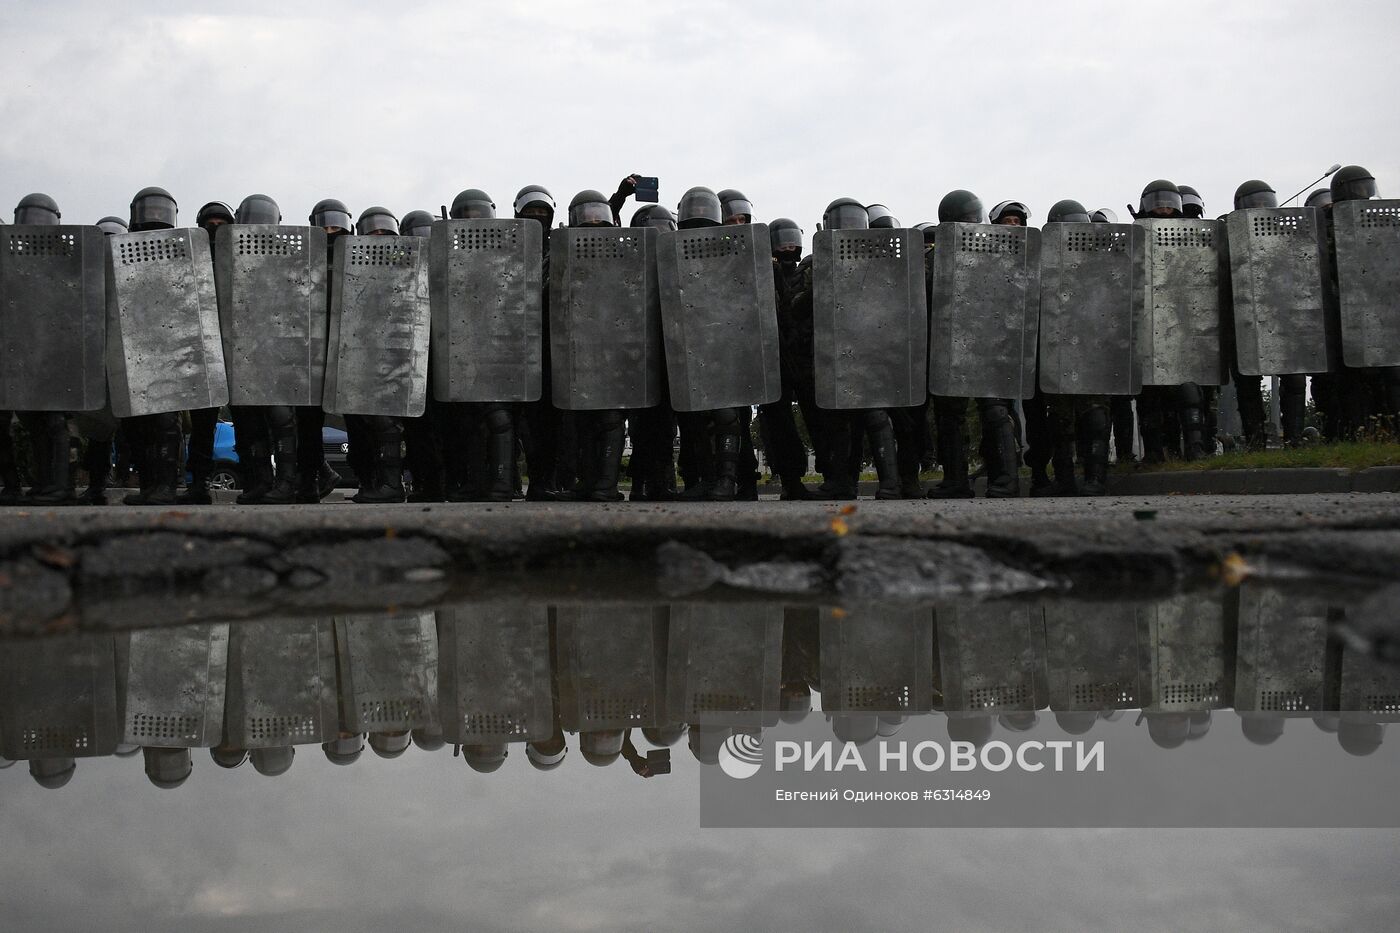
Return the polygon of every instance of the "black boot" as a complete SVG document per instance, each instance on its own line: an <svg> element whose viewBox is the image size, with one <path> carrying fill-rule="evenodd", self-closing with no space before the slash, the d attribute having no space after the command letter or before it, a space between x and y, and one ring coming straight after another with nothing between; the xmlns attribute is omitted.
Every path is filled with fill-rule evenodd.
<svg viewBox="0 0 1400 933"><path fill-rule="evenodd" d="M1083 483L1079 493L1085 496L1102 496L1108 493L1109 422L1107 412L1095 405L1084 413L1079 420L1083 458Z"/></svg>
<svg viewBox="0 0 1400 933"><path fill-rule="evenodd" d="M787 501L806 501L815 498L811 490L806 487L800 477L790 478L783 475L781 482L780 500Z"/></svg>
<svg viewBox="0 0 1400 933"><path fill-rule="evenodd" d="M503 412L498 416L494 413L487 418L487 471L478 501L512 502L514 494L512 468L515 450L515 443L513 427L508 413Z"/></svg>
<svg viewBox="0 0 1400 933"><path fill-rule="evenodd" d="M738 496L738 464L741 447L741 438L736 434L724 433L717 436L717 474L710 491L709 500L714 501L734 501Z"/></svg>
<svg viewBox="0 0 1400 933"><path fill-rule="evenodd" d="M237 504L257 504L272 487L274 479L269 450L263 443L254 442L247 445L248 455L246 464L240 459L242 490L235 500Z"/></svg>
<svg viewBox="0 0 1400 933"><path fill-rule="evenodd" d="M691 429L683 427L681 431L681 441L686 449L682 465L689 461L694 472L686 477L687 481L683 490L676 498L682 501L701 501L709 499L715 480L715 458L708 432L699 428Z"/></svg>
<svg viewBox="0 0 1400 933"><path fill-rule="evenodd" d="M814 499L826 501L852 501L858 499L858 487L850 473L848 465L855 439L854 434L853 414L845 411L823 410L821 414L825 444L824 457L820 458L825 468L822 472L823 481L813 495Z"/></svg>
<svg viewBox="0 0 1400 933"><path fill-rule="evenodd" d="M943 471L943 479L926 493L928 499L951 499L972 498L974 494L968 475L966 440L963 434L963 427L960 416L939 416L937 420L937 447Z"/></svg>
<svg viewBox="0 0 1400 933"><path fill-rule="evenodd" d="M1050 491L1044 494L1050 496L1069 497L1078 496L1080 492L1075 475L1075 462L1076 444L1074 438L1056 436L1052 454L1052 465L1054 480Z"/></svg>
<svg viewBox="0 0 1400 933"><path fill-rule="evenodd" d="M297 456L298 438L294 421L277 429L273 438L273 456L275 464L274 480L265 493L253 504L286 505L297 502L300 481Z"/></svg>
<svg viewBox="0 0 1400 933"><path fill-rule="evenodd" d="M22 483L13 454L13 449L11 445L0 442L3 446L0 450L0 506L11 506L20 504L22 496Z"/></svg>
<svg viewBox="0 0 1400 933"><path fill-rule="evenodd" d="M30 419L31 431L31 451L36 475L34 484L24 498L24 504L38 506L60 506L72 503L71 466L69 460L69 439L66 420L61 414L44 413Z"/></svg>
<svg viewBox="0 0 1400 933"><path fill-rule="evenodd" d="M1284 445L1288 447L1296 447L1302 444L1306 398L1303 393L1293 392L1280 392L1280 419Z"/></svg>
<svg viewBox="0 0 1400 933"><path fill-rule="evenodd" d="M590 451L593 458L593 464L590 470L590 486L585 497L588 501L601 502L613 502L622 501L624 497L618 490L622 452L625 435L622 413L600 412L595 417L594 436Z"/></svg>
<svg viewBox="0 0 1400 933"><path fill-rule="evenodd" d="M108 505L106 490L110 480L111 468L112 444L110 440L104 441L89 440L83 459L83 466L89 477L89 486L75 499L77 505Z"/></svg>
<svg viewBox="0 0 1400 933"><path fill-rule="evenodd" d="M1177 413L1182 439L1181 447L1184 460L1191 461L1201 459L1214 450L1214 437L1209 438L1208 449L1203 408L1203 393L1197 385L1188 383L1177 388L1178 402Z"/></svg>
<svg viewBox="0 0 1400 933"><path fill-rule="evenodd" d="M396 435L392 441L384 440L378 450L378 456L373 473L375 483L374 487L367 491L363 489L353 497L353 501L359 503L401 503L405 501L404 489L402 479L402 452L400 438Z"/></svg>
<svg viewBox="0 0 1400 933"><path fill-rule="evenodd" d="M205 505L212 504L212 497L208 486L212 463L210 459L192 450L187 461L191 479L184 491L177 495L177 505Z"/></svg>
<svg viewBox="0 0 1400 933"><path fill-rule="evenodd" d="M873 464L877 474L878 482L875 498L879 500L897 500L903 498L901 489L893 428L887 415L881 410L877 423L873 427L871 440Z"/></svg>
<svg viewBox="0 0 1400 933"><path fill-rule="evenodd" d="M1006 405L985 405L982 412L982 428L986 445L987 498L1013 498L1019 496L1019 460L1016 442L1014 424Z"/></svg>
<svg viewBox="0 0 1400 933"><path fill-rule="evenodd" d="M156 443L147 447L148 455L143 464L143 470L151 474L149 486L144 472L142 478L142 488L135 502L132 495L125 498L126 504L154 506L172 506L177 504L176 494L179 468L179 452L180 440L178 422L174 422L173 434L167 426Z"/></svg>

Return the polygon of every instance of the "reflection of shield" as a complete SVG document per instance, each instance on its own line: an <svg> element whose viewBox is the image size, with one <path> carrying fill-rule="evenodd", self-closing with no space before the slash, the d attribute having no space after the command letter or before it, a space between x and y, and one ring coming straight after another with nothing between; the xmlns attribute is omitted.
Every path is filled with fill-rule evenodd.
<svg viewBox="0 0 1400 933"><path fill-rule="evenodd" d="M115 752L118 736L115 658L112 636L6 643L0 646L0 757L16 761L26 760L107 756Z"/></svg>
<svg viewBox="0 0 1400 933"><path fill-rule="evenodd" d="M218 227L214 240L215 270L221 326L231 405L319 405L322 399L327 339L326 291L327 285L326 236L322 228L268 224L235 224Z"/></svg>
<svg viewBox="0 0 1400 933"><path fill-rule="evenodd" d="M1400 259L1400 200L1336 202L1332 207L1340 304L1340 330L1344 362L1351 367L1400 366Z"/></svg>
<svg viewBox="0 0 1400 933"><path fill-rule="evenodd" d="M446 402L538 401L542 391L542 232L539 223L523 219L438 220L429 244L432 316L432 365L434 398Z"/></svg>
<svg viewBox="0 0 1400 933"><path fill-rule="evenodd" d="M983 224L942 223L937 226L931 287L928 391L934 395L952 397L1030 398L1034 393L1040 297L1041 233L1033 228Z"/></svg>
<svg viewBox="0 0 1400 933"><path fill-rule="evenodd" d="M817 405L827 409L854 409L878 407L908 407L926 401L928 326L922 237L916 230L823 230L814 236L812 261L814 364Z"/></svg>
<svg viewBox="0 0 1400 933"><path fill-rule="evenodd" d="M214 747L221 741L224 721L229 626L225 623L136 631L118 640L118 674L123 744L161 747Z"/></svg>
<svg viewBox="0 0 1400 933"><path fill-rule="evenodd" d="M94 226L6 226L0 234L0 409L26 411L89 411L101 409L106 401L105 345L106 325L104 235Z"/></svg>
<svg viewBox="0 0 1400 933"><path fill-rule="evenodd" d="M1222 353L1221 300L1225 274L1222 253L1224 230L1220 221L1145 218L1136 222L1145 227L1146 262L1140 316L1133 329L1142 385L1178 385L1189 382L1205 385L1221 385L1227 373Z"/></svg>
<svg viewBox="0 0 1400 933"><path fill-rule="evenodd" d="M556 641L560 712L564 730L591 731L651 727L662 723L666 693L667 607L592 605L576 607L559 606L556 611Z"/></svg>
<svg viewBox="0 0 1400 933"><path fill-rule="evenodd" d="M1040 609L1021 604L993 603L935 607L936 653L944 711L951 713L975 712L998 713L1034 711L1046 706L1045 633Z"/></svg>
<svg viewBox="0 0 1400 933"><path fill-rule="evenodd" d="M438 610L440 717L446 741L457 744L487 744L538 741L548 738L553 732L553 704L550 679L548 615L547 607L484 603Z"/></svg>
<svg viewBox="0 0 1400 933"><path fill-rule="evenodd" d="M777 604L740 605L730 604L684 604L672 606L667 647L667 721L702 725L765 726L777 723L780 703L783 613Z"/></svg>
<svg viewBox="0 0 1400 933"><path fill-rule="evenodd" d="M226 745L247 749L323 743L335 738L339 732L336 687L334 629L330 619L270 619L238 623L230 632L226 724Z"/></svg>
<svg viewBox="0 0 1400 933"><path fill-rule="evenodd" d="M822 710L832 712L918 713L932 710L933 619L930 610L887 609L867 611L853 610L838 618L832 609L822 610L820 629L820 649Z"/></svg>
<svg viewBox="0 0 1400 933"><path fill-rule="evenodd" d="M1049 707L1056 711L1098 711L1139 708L1140 703L1138 677L1140 652L1135 610L1130 606L1098 603L1056 601L1045 606L1045 616Z"/></svg>
<svg viewBox="0 0 1400 933"><path fill-rule="evenodd" d="M432 613L417 613L405 615L361 616L336 619L335 630L340 692L340 720L345 730L355 734L401 732L436 724L438 700L438 650L437 633Z"/></svg>
<svg viewBox="0 0 1400 933"><path fill-rule="evenodd" d="M1369 656L1348 646L1341 653L1337 708L1340 712L1367 714L1359 721L1384 722L1400 722L1400 666L1391 661Z"/></svg>
<svg viewBox="0 0 1400 933"><path fill-rule="evenodd" d="M1309 715L1324 709L1324 675L1327 647L1327 606L1323 601L1246 582L1238 590L1239 610L1234 701L1235 710L1290 715Z"/></svg>
<svg viewBox="0 0 1400 933"><path fill-rule="evenodd" d="M1223 604L1217 595L1188 593L1138 609L1138 635L1144 647L1144 664L1139 680L1142 687L1142 708L1153 712L1178 712L1201 711L1227 707L1233 702L1234 680L1233 646L1228 644Z"/></svg>

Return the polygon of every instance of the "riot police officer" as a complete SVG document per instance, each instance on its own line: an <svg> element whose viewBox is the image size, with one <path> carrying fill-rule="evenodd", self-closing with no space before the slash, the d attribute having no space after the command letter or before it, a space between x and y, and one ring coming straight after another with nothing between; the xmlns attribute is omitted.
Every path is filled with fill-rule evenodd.
<svg viewBox="0 0 1400 933"><path fill-rule="evenodd" d="M402 418L406 466L413 480L413 491L407 497L408 502L442 502L446 500L445 475L444 470L446 447L452 443L455 432L444 430L444 404L437 401L430 390L425 398L425 411L421 416ZM430 237L434 218L428 211L414 210L405 214L400 224L401 235L426 239ZM429 366L429 385L432 384L430 359ZM456 440L466 441L464 436Z"/></svg>
<svg viewBox="0 0 1400 933"><path fill-rule="evenodd" d="M341 476L326 463L322 439L326 413L320 404L296 407L297 447L299 486L296 499L298 503L310 504L322 501L340 482ZM308 225L322 228L326 234L328 276L333 264L335 242L339 237L350 234L352 227L351 215L345 204L337 199L323 199L314 206L308 216ZM327 319L329 320L333 285L327 288Z"/></svg>
<svg viewBox="0 0 1400 933"><path fill-rule="evenodd" d="M212 500L208 485L213 463L213 455L219 408L196 409L190 412L190 434L188 442L187 465L191 478L184 491L176 497L180 505L210 504ZM234 222L234 212L226 203L219 201L205 203L198 211L196 221L198 226L206 231L212 248L218 227ZM217 262L216 254L211 250L211 260ZM239 451L241 464L243 451ZM236 443L241 439L235 434Z"/></svg>
<svg viewBox="0 0 1400 933"><path fill-rule="evenodd" d="M81 463L88 476L88 487L73 501L80 505L108 505L106 490L112 473L113 442L117 429L117 420L112 413L110 397L102 410L93 412L75 413L74 420L80 433L86 440ZM105 236L128 232L126 220L113 216L105 216L96 223Z"/></svg>
<svg viewBox="0 0 1400 933"><path fill-rule="evenodd" d="M1230 355L1231 379L1236 388L1238 410L1246 444L1251 450L1263 450L1266 444L1266 418L1262 395L1262 377L1240 374L1231 331L1231 350ZM1301 443L1305 405L1306 377L1300 373L1281 376L1280 405L1283 437L1286 445L1293 446ZM1265 181L1247 180L1238 186L1233 198L1234 210L1278 207L1276 192Z"/></svg>
<svg viewBox="0 0 1400 933"><path fill-rule="evenodd" d="M788 306L792 296L800 285L799 265L802 259L803 235L799 226L789 218L777 218L768 225L773 264L783 393L779 401L759 406L759 418L766 454L773 472L779 477L782 487L781 498L785 500L805 500L813 497L803 482L807 461L806 450L794 419L792 405L797 403L810 433L818 420L811 357L802 358L803 340L796 332L798 324L790 315ZM810 331L805 342L810 345Z"/></svg>
<svg viewBox="0 0 1400 933"><path fill-rule="evenodd" d="M629 463L629 475L632 481L631 501L672 501L676 496L674 449L676 433L676 416L670 404L668 382L663 376L660 383L661 401L650 408L629 411L627 417L632 443L632 453ZM676 219L669 209L659 204L645 204L633 214L629 226L633 228L651 227L660 230L678 230Z"/></svg>

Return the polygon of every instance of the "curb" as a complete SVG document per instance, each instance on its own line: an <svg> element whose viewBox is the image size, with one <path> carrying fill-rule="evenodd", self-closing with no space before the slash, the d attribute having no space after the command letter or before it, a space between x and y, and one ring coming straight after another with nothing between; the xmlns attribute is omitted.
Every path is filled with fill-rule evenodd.
<svg viewBox="0 0 1400 933"><path fill-rule="evenodd" d="M1368 468L1355 472L1342 468L1287 468L1230 470L1172 471L1137 473L1111 473L1109 477L1109 495L1143 496L1182 495L1288 495L1326 493L1400 493L1400 465ZM859 494L866 498L875 496L876 483L864 482L859 485ZM985 496L986 480L980 477L973 483L977 497ZM1021 495L1029 496L1029 479L1021 477Z"/></svg>

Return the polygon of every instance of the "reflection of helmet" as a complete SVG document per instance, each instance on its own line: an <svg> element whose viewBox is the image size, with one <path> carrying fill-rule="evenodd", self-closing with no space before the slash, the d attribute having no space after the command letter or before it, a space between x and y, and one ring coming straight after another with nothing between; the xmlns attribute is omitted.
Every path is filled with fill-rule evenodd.
<svg viewBox="0 0 1400 933"><path fill-rule="evenodd" d="M1367 756L1376 751L1382 743L1384 734L1384 724L1372 721L1360 722L1344 719L1340 723L1338 731L1338 741L1343 750L1354 756Z"/></svg>
<svg viewBox="0 0 1400 933"><path fill-rule="evenodd" d="M1321 209L1330 206L1333 202L1332 192L1330 188L1319 188L1310 193L1305 201L1304 206Z"/></svg>
<svg viewBox="0 0 1400 933"><path fill-rule="evenodd" d="M197 226L205 228L209 221L216 219L221 220L225 223L234 223L234 211L225 202L214 201L207 203L200 208L197 214L196 221Z"/></svg>
<svg viewBox="0 0 1400 933"><path fill-rule="evenodd" d="M1174 216L1181 216L1183 208L1182 196L1177 186L1167 179L1159 179L1150 183L1144 189L1140 199L1139 214L1148 214L1152 211L1159 208L1167 208L1174 212Z"/></svg>
<svg viewBox="0 0 1400 933"><path fill-rule="evenodd" d="M1033 711L1019 711L1000 715L998 719L1002 726L1011 731L1021 732L1029 730L1038 724L1038 714Z"/></svg>
<svg viewBox="0 0 1400 933"><path fill-rule="evenodd" d="M1330 192L1334 202L1371 199L1379 196L1375 178L1366 168L1355 165L1348 165L1337 171L1332 177L1330 184Z"/></svg>
<svg viewBox="0 0 1400 933"><path fill-rule="evenodd" d="M1278 207L1276 193L1270 185L1262 180L1255 179L1246 181L1239 185L1234 195L1234 209L1274 208Z"/></svg>
<svg viewBox="0 0 1400 933"><path fill-rule="evenodd" d="M1057 724L1062 731L1072 735L1079 735L1087 733L1099 719L1098 714L1093 712L1073 711L1058 711L1053 714Z"/></svg>
<svg viewBox="0 0 1400 933"><path fill-rule="evenodd" d="M55 200L44 193L33 193L23 197L16 207L14 214L14 223L18 225L34 225L51 226L60 224L61 213Z"/></svg>
<svg viewBox="0 0 1400 933"><path fill-rule="evenodd" d="M838 741L860 745L867 743L878 734L879 719L874 713L836 713L831 716L831 723L834 736Z"/></svg>
<svg viewBox="0 0 1400 933"><path fill-rule="evenodd" d="M219 766L228 769L238 768L250 757L245 749L237 749L224 746L210 748L211 759Z"/></svg>
<svg viewBox="0 0 1400 933"><path fill-rule="evenodd" d="M647 204L638 209L633 215L629 226L635 228L652 227L663 230L677 230L677 223L674 216L667 207L657 204Z"/></svg>
<svg viewBox="0 0 1400 933"><path fill-rule="evenodd" d="M936 230L937 224L932 222L923 222L916 225L914 229L918 230L922 233L923 240L926 245L934 244L936 239Z"/></svg>
<svg viewBox="0 0 1400 933"><path fill-rule="evenodd" d="M1047 223L1082 223L1091 222L1087 211L1081 203L1072 199L1063 199L1053 204L1047 215Z"/></svg>
<svg viewBox="0 0 1400 933"><path fill-rule="evenodd" d="M622 749L624 734L620 729L579 732L579 748L584 759L593 765L601 767L609 765L618 758Z"/></svg>
<svg viewBox="0 0 1400 933"><path fill-rule="evenodd" d="M1181 196L1183 204L1182 212L1186 218L1200 218L1204 216L1205 208L1203 199L1195 189L1189 186L1182 185L1178 187L1178 191Z"/></svg>
<svg viewBox="0 0 1400 933"><path fill-rule="evenodd" d="M1196 711L1189 713L1189 724L1188 739L1195 740L1202 738L1210 730L1212 713L1208 710L1203 711Z"/></svg>
<svg viewBox="0 0 1400 933"><path fill-rule="evenodd" d="M463 745L461 749L464 760L475 771L482 773L491 773L497 771L504 762L508 754L507 746L503 743L489 744Z"/></svg>
<svg viewBox="0 0 1400 933"><path fill-rule="evenodd" d="M344 766L349 765L358 760L362 753L364 746L363 736L358 735L342 736L329 742L323 743L322 748L327 759L335 764ZM256 768L256 750L253 757Z"/></svg>
<svg viewBox="0 0 1400 933"><path fill-rule="evenodd" d="M516 218L521 218L528 208L532 214L540 213L548 215L537 218L547 229L552 223L556 205L551 193L542 186L531 185L523 188L519 191L513 203L513 213Z"/></svg>
<svg viewBox="0 0 1400 933"><path fill-rule="evenodd" d="M480 189L465 189L454 198L448 216L453 219L494 219L496 215L496 205L489 195Z"/></svg>
<svg viewBox="0 0 1400 933"><path fill-rule="evenodd" d="M414 210L405 215L400 224L402 235L424 238L428 238L431 234L432 225L435 219L430 212L422 210Z"/></svg>
<svg viewBox="0 0 1400 933"><path fill-rule="evenodd" d="M419 728L412 730L411 737L413 744L425 751L434 751L443 747L445 743L441 727L437 726Z"/></svg>
<svg viewBox="0 0 1400 933"><path fill-rule="evenodd" d="M698 185L686 191L678 205L677 218L681 229L688 229L719 225L723 222L723 209L719 197L710 189Z"/></svg>
<svg viewBox="0 0 1400 933"><path fill-rule="evenodd" d="M130 205L129 226L132 231L138 231L175 228L178 221L178 207L172 195L163 188L153 186L141 189L134 197Z"/></svg>
<svg viewBox="0 0 1400 933"><path fill-rule="evenodd" d="M13 760L1 757L0 758L0 769L4 769L13 766L15 762Z"/></svg>
<svg viewBox="0 0 1400 933"><path fill-rule="evenodd" d="M132 757L140 753L141 747L134 744L118 744L112 754L123 758Z"/></svg>
<svg viewBox="0 0 1400 933"><path fill-rule="evenodd" d="M902 728L903 724L907 721L908 717L901 715L887 715L879 717L878 734L882 737L889 737L898 733Z"/></svg>
<svg viewBox="0 0 1400 933"><path fill-rule="evenodd" d="M800 254L803 244L803 231L796 222L788 218L777 218L768 225L770 238L770 249L775 257L782 248L795 248Z"/></svg>
<svg viewBox="0 0 1400 933"><path fill-rule="evenodd" d="M29 761L29 771L34 780L42 787L49 789L57 789L63 787L71 780L76 768L76 761L72 758L53 758L51 759L37 759Z"/></svg>
<svg viewBox="0 0 1400 933"><path fill-rule="evenodd" d="M733 218L742 217L747 218L741 222L752 222L754 213L752 204L743 193L735 189L724 189L717 194L721 207L722 220L728 224Z"/></svg>
<svg viewBox="0 0 1400 933"><path fill-rule="evenodd" d="M1313 714L1313 721L1319 730L1328 733L1335 733L1339 732L1340 717L1336 712L1319 712Z"/></svg>
<svg viewBox="0 0 1400 933"><path fill-rule="evenodd" d="M127 221L121 218L109 215L100 219L96 225L105 235L123 234L128 232Z"/></svg>
<svg viewBox="0 0 1400 933"><path fill-rule="evenodd" d="M561 731L557 731L552 737L542 742L532 742L526 744L526 754L529 761L537 770L548 771L557 768L563 761L568 750L565 738Z"/></svg>
<svg viewBox="0 0 1400 933"><path fill-rule="evenodd" d="M810 713L812 705L811 687L804 681L782 684L780 696L780 721L790 724L800 722Z"/></svg>
<svg viewBox="0 0 1400 933"><path fill-rule="evenodd" d="M242 224L280 224L282 217L280 207L271 197L260 194L255 194L247 197L240 203L235 216L235 222Z"/></svg>
<svg viewBox="0 0 1400 933"><path fill-rule="evenodd" d="M375 754L382 758L389 759L400 757L411 743L411 737L408 731L396 733L371 733L368 737L368 743Z"/></svg>
<svg viewBox="0 0 1400 933"><path fill-rule="evenodd" d="M651 745L658 747L668 747L674 745L685 732L686 724L671 724L658 727L645 727L641 730L644 737Z"/></svg>
<svg viewBox="0 0 1400 933"><path fill-rule="evenodd" d="M854 229L867 229L869 225L869 216L864 206L852 198L843 197L830 202L823 214L823 227L827 230Z"/></svg>
<svg viewBox="0 0 1400 933"><path fill-rule="evenodd" d="M1262 746L1272 743L1282 735L1284 730L1284 720L1280 717L1247 712L1240 712L1241 726L1244 737L1253 744Z"/></svg>
<svg viewBox="0 0 1400 933"><path fill-rule="evenodd" d="M251 750L250 757L254 769L265 776L277 776L286 772L292 765L296 749L290 746L284 747L263 748Z"/></svg>
<svg viewBox="0 0 1400 933"><path fill-rule="evenodd" d="M939 203L938 218L940 222L981 223L983 219L983 205L979 198L972 192L962 189L955 189L944 196Z"/></svg>
<svg viewBox="0 0 1400 933"><path fill-rule="evenodd" d="M344 203L337 199L323 199L314 206L308 218L308 222L312 226L327 228L340 228L348 233L353 229L350 212Z"/></svg>
<svg viewBox="0 0 1400 933"><path fill-rule="evenodd" d="M151 783L160 788L171 789L182 785L192 772L192 759L190 750L186 748L166 748L148 747L143 749L145 772Z"/></svg>
<svg viewBox="0 0 1400 933"><path fill-rule="evenodd" d="M992 208L988 215L989 223L998 224L1004 216L1019 216L1022 224L1028 223L1030 215L1028 208L1020 201L1008 200L999 203Z"/></svg>
<svg viewBox="0 0 1400 933"><path fill-rule="evenodd" d="M1169 749L1179 747L1187 740L1190 730L1189 717L1183 713L1144 713L1152 741L1160 747Z"/></svg>
<svg viewBox="0 0 1400 933"><path fill-rule="evenodd" d="M399 229L397 217L385 207L373 206L362 212L357 222L356 231L358 235L369 235L377 231L384 231L392 235L398 235Z"/></svg>
<svg viewBox="0 0 1400 933"><path fill-rule="evenodd" d="M714 765L718 763L719 752L725 741L732 733L728 727L713 725L701 725L691 724L688 733L688 743L689 749L698 762L705 765Z"/></svg>
<svg viewBox="0 0 1400 933"><path fill-rule="evenodd" d="M1090 216L1091 222L1098 223L1107 223L1114 224L1118 222L1118 218L1116 214L1112 209L1106 208L1101 208L1092 212Z"/></svg>
<svg viewBox="0 0 1400 933"><path fill-rule="evenodd" d="M613 217L610 205L606 197L597 190L587 189L576 194L570 203L568 211L568 222L571 227L612 225Z"/></svg>
<svg viewBox="0 0 1400 933"><path fill-rule="evenodd" d="M975 745L980 746L989 740L993 731L993 717L985 715L976 715L972 716L950 716L947 721L947 729L950 740L969 742Z"/></svg>
<svg viewBox="0 0 1400 933"><path fill-rule="evenodd" d="M866 206L869 229L895 229L901 226L898 219L886 205L876 203Z"/></svg>

